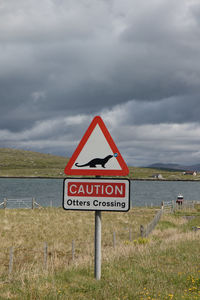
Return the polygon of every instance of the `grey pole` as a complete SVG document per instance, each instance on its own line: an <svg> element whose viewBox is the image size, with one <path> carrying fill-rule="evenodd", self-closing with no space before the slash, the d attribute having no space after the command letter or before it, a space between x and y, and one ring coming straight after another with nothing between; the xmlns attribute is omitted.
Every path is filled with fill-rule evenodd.
<svg viewBox="0 0 200 300"><path fill-rule="evenodd" d="M13 254L14 250L13 252L13 247L10 247L10 251L9 266L9 277L11 275L13 267Z"/></svg>
<svg viewBox="0 0 200 300"><path fill-rule="evenodd" d="M95 211L95 270L94 268L95 276L96 280L100 280L101 276L101 211Z"/></svg>

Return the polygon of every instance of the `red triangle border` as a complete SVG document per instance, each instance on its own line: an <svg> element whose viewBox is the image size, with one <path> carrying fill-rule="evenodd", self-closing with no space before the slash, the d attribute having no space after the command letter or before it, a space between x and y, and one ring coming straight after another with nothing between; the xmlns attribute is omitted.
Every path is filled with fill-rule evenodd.
<svg viewBox="0 0 200 300"><path fill-rule="evenodd" d="M101 117L99 116L95 116L90 125L81 140L78 146L69 161L64 170L65 174L68 175L86 175L107 176L105 175L112 176L125 176L129 174L129 170L124 160L119 151L112 138ZM121 167L121 170L108 170L104 169L100 170L91 169L93 170L85 169L72 169L72 167L83 148L87 142L89 138L97 124L98 124L102 131L109 145L113 152L114 153L118 153L118 155L116 158L118 162Z"/></svg>

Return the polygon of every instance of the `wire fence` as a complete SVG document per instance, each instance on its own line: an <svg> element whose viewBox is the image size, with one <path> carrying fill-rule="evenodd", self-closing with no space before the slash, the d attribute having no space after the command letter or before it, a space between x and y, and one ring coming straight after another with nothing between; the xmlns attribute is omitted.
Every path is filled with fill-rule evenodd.
<svg viewBox="0 0 200 300"><path fill-rule="evenodd" d="M56 267L58 266L69 265L87 257L93 258L94 254L94 240L84 240L82 241L74 239L66 245L61 244L57 249L54 245L50 244L46 241L38 247L13 246L9 248L0 247L0 275L5 277L9 275L9 277L18 272L28 270L32 270L36 269L41 270L48 270L50 265ZM191 208L200 203L196 201L187 201L180 207L176 205L172 200L168 202L164 202L160 209L156 213L153 219L146 226L142 225L138 228L128 227L120 230L120 232L114 230L109 233L110 238L102 241L102 249L109 253L113 249L117 249L118 247L125 246L131 242L135 242L140 237L145 238L150 235L158 223L163 214L167 212L172 212L176 209Z"/></svg>
<svg viewBox="0 0 200 300"><path fill-rule="evenodd" d="M28 197L24 198L4 198L4 200L1 204L0 202L0 208L9 209L13 209L20 208L27 209L42 208L42 206L38 203L37 203L35 198L33 197Z"/></svg>
<svg viewBox="0 0 200 300"><path fill-rule="evenodd" d="M53 245L49 245L48 242L41 243L39 248L34 247L12 246L8 248L0 248L0 276L6 277L7 276L12 276L13 274L21 272L27 270L48 270L50 265L56 267L63 266L63 265L67 266L78 261L87 257L93 258L94 254L94 240L90 240L80 241L74 239L66 245L60 245L58 248ZM125 229L119 232L115 231L110 232L110 239L102 242L102 249L109 253L113 249L117 249L117 247L125 246L129 244L140 237L139 227L137 232L131 228L123 228Z"/></svg>
<svg viewBox="0 0 200 300"><path fill-rule="evenodd" d="M164 213L172 213L179 210L191 210L195 209L196 206L200 205L200 201L194 200L185 200L181 203L176 203L176 201L172 200L174 201L164 201L163 203L163 207Z"/></svg>
<svg viewBox="0 0 200 300"><path fill-rule="evenodd" d="M149 235L154 229L158 223L163 213L163 207L164 209L163 204L160 209L156 214L153 219L146 227L142 225L140 227L140 231L141 237L148 237Z"/></svg>

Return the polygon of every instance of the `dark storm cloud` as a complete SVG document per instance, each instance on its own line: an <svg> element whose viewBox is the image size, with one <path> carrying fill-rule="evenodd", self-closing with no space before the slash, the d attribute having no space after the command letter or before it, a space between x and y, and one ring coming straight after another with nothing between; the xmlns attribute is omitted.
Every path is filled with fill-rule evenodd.
<svg viewBox="0 0 200 300"><path fill-rule="evenodd" d="M0 116L0 146L32 147L46 150L52 147L52 151L58 152L59 146L51 145L55 139L59 145L63 144L62 137L68 142L67 146L69 150L80 137L80 129L96 114L103 114L113 127L113 132L120 125L131 128L139 127L134 131L147 130L146 125L172 124L169 130L173 130L173 124L199 123L200 105L199 101L200 89L200 24L199 20L200 10L200 3L196 0L152 0L148 1L128 0L99 1L95 0L74 1L52 0L39 1L11 0L2 0L0 4L0 103L1 107ZM76 125L72 126L74 120L79 120ZM130 142L126 149L133 146Z"/></svg>
<svg viewBox="0 0 200 300"><path fill-rule="evenodd" d="M3 95L7 94L7 103L12 102L14 110L20 101L25 101L28 109L43 111L44 119L47 111L51 111L60 113L64 110L86 110L87 105L91 112L96 112L103 106L111 106L118 103L134 99L151 101L187 93L195 89L199 90L199 86L190 76L199 78L199 66L195 68L199 53L193 49L197 34L198 24L189 24L194 21L192 6L186 10L186 2L177 1L176 5L173 1L151 1L147 4L125 1L123 9L117 0L109 3L94 1L95 5L91 1L73 2L46 1L40 5L41 13L37 7L37 1L32 1L28 4L21 0L17 6L13 1L4 2L5 7L2 11L2 24L4 29L0 35L4 57L7 58L1 69L3 74L8 74L5 84L6 92L2 86L1 92ZM42 90L46 96L46 101L42 101L36 105L31 103L31 94Z"/></svg>
<svg viewBox="0 0 200 300"><path fill-rule="evenodd" d="M200 108L199 95L189 95L191 96L178 97L174 97L163 99L159 102L148 102L130 101L123 105L119 106L120 111L125 111L126 118L122 122L126 124L138 125L147 124L178 123L180 124L188 122L195 123L199 123Z"/></svg>

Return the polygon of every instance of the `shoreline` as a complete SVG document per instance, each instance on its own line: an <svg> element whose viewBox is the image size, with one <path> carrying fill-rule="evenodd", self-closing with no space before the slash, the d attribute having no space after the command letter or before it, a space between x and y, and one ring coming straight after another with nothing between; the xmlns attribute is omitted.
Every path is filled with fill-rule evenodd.
<svg viewBox="0 0 200 300"><path fill-rule="evenodd" d="M132 181L141 181L166 182L170 181L171 182L175 181L190 182L200 182L200 179L167 179L145 178L137 178L125 177L111 176L105 177L105 176L101 178L111 178L109 179L115 178L119 178L128 179ZM0 176L0 179L62 179L64 180L66 178L94 178L96 177L80 176L64 176L60 177L48 176Z"/></svg>

